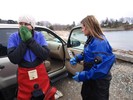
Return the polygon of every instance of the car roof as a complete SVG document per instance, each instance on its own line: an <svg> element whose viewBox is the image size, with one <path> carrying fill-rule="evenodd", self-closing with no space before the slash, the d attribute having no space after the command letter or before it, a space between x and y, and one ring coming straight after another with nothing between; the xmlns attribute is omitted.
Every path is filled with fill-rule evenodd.
<svg viewBox="0 0 133 100"><path fill-rule="evenodd" d="M0 24L0 28L18 28L18 24Z"/></svg>
<svg viewBox="0 0 133 100"><path fill-rule="evenodd" d="M0 24L0 28L18 28L19 26L19 24ZM37 26L34 27L37 27L49 29L50 28L48 28L44 26L35 25Z"/></svg>

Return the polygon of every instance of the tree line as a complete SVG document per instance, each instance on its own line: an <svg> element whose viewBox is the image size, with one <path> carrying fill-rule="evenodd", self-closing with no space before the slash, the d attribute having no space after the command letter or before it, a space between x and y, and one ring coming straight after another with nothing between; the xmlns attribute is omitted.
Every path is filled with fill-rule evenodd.
<svg viewBox="0 0 133 100"><path fill-rule="evenodd" d="M106 18L106 19L101 21L100 24L102 28L117 28L121 27L125 29L126 30L133 28L133 18L129 17L125 17L125 18L116 19L112 19ZM41 26L45 26L53 30L69 30L75 26L76 26L75 21L72 22L72 24L63 25L59 24L52 24L48 21L38 21L36 24ZM19 22L12 20L4 20L0 19L0 23L9 24L16 24Z"/></svg>
<svg viewBox="0 0 133 100"><path fill-rule="evenodd" d="M123 18L117 19L112 19L106 18L106 19L101 21L101 23L100 23L102 28L119 28L120 27L125 29L126 30L131 29L129 28L133 28L133 18L127 17Z"/></svg>

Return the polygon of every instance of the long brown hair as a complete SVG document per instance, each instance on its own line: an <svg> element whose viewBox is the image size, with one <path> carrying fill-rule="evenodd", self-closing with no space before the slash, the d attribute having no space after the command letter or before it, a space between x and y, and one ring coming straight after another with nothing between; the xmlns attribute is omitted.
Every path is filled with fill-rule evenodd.
<svg viewBox="0 0 133 100"><path fill-rule="evenodd" d="M96 37L100 39L103 39L101 35L103 35L103 33L101 29L100 25L96 18L92 15L90 15L86 17L81 21L81 24L85 25L84 26L88 31L91 36Z"/></svg>

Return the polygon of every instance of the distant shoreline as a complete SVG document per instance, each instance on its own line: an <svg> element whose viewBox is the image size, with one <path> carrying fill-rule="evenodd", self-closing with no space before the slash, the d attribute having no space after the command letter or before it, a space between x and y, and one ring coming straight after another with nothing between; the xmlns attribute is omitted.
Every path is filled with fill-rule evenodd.
<svg viewBox="0 0 133 100"><path fill-rule="evenodd" d="M127 50L117 49L113 48L113 52L120 52L118 53L124 54L133 55L133 51L131 50Z"/></svg>
<svg viewBox="0 0 133 100"><path fill-rule="evenodd" d="M128 30L126 30L123 28L102 28L103 32L114 31L129 31L133 30L133 28Z"/></svg>

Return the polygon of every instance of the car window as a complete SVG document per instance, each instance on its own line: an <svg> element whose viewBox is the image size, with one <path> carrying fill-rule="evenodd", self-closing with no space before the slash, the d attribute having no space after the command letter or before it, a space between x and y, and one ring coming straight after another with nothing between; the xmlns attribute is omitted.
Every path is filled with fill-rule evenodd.
<svg viewBox="0 0 133 100"><path fill-rule="evenodd" d="M13 33L17 31L18 29L5 28L1 28L0 31L0 57L8 55L7 54L7 45L8 39L11 33Z"/></svg>
<svg viewBox="0 0 133 100"><path fill-rule="evenodd" d="M79 29L74 29L71 34L70 41L71 46L74 48L79 49L83 49L84 44L87 38L88 37L84 36L84 34L81 29L82 28L77 28Z"/></svg>
<svg viewBox="0 0 133 100"><path fill-rule="evenodd" d="M51 41L54 42L61 43L59 39L54 36L46 31L41 31L43 34L47 42Z"/></svg>

